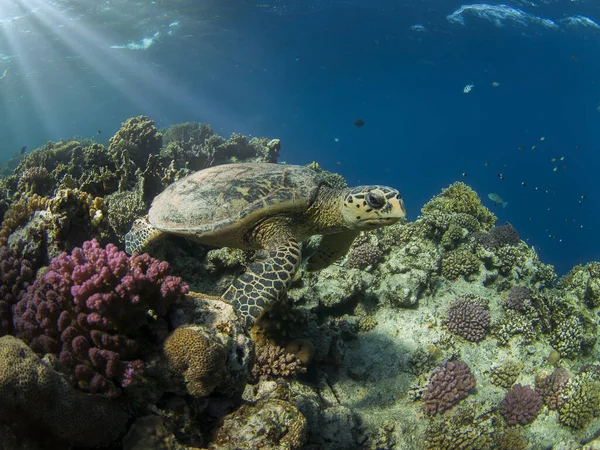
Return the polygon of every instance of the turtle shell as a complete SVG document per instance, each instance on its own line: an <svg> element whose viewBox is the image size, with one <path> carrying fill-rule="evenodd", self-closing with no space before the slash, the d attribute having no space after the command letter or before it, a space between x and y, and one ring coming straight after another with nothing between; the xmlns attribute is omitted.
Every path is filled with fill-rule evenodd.
<svg viewBox="0 0 600 450"><path fill-rule="evenodd" d="M153 200L148 217L150 224L162 231L196 238L201 241L218 245L234 245L245 230L249 229L259 221L271 215L304 212L313 202L321 185L325 183L321 177L311 169L301 166L270 163L236 163L217 166L201 170L181 179L169 186Z"/></svg>

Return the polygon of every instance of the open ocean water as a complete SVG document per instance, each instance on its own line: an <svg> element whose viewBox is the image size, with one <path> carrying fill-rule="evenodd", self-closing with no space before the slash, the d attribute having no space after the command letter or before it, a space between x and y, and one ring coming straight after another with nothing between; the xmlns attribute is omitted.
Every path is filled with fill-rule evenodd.
<svg viewBox="0 0 600 450"><path fill-rule="evenodd" d="M107 141L125 119L142 114L152 118L160 128L187 121L208 122L222 136L234 132L282 139L282 161L303 164L316 160L325 168L343 174L351 184L377 183L395 186L403 193L410 219L416 219L423 204L452 182L463 181L473 187L503 223L510 222L546 263L553 264L561 275L576 264L600 259L600 190L598 183L600 160L600 2L593 0L532 0L475 3L441 0L411 1L385 0L275 1L197 1L100 1L0 0L0 159L7 160L25 146L31 150L51 140L79 136ZM487 196L497 194L508 204L495 206ZM354 126L360 118L365 126Z"/></svg>

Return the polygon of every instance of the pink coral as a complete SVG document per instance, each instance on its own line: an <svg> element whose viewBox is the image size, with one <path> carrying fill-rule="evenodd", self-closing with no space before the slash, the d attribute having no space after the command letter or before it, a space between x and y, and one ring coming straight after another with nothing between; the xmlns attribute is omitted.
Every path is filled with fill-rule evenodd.
<svg viewBox="0 0 600 450"><path fill-rule="evenodd" d="M450 408L468 396L469 392L476 386L476 380L466 363L459 361L449 361L433 371L430 382L424 392L422 397L424 401L424 409L427 414L432 414L440 413Z"/></svg>
<svg viewBox="0 0 600 450"><path fill-rule="evenodd" d="M53 260L45 273L30 287L13 309L16 336L22 339L38 354L56 354L75 385L87 391L113 397L120 393L120 387L130 386L137 375L143 371L142 350L158 317L165 316L170 304L190 290L180 279L169 275L170 269L167 263L155 260L146 254L129 257L110 244L104 249L94 240L83 244L83 248L75 248L70 254L64 253Z"/></svg>

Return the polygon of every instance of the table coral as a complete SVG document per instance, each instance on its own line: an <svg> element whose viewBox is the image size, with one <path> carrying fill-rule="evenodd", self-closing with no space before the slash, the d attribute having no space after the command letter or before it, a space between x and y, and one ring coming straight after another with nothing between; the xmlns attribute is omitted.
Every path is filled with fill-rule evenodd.
<svg viewBox="0 0 600 450"><path fill-rule="evenodd" d="M12 423L16 420L29 426L29 430L43 431L57 438L82 447L105 446L117 439L125 427L128 416L116 403L99 396L90 396L76 390L57 372L38 358L32 350L19 340L11 336L6 336L0 339L0 422Z"/></svg>
<svg viewBox="0 0 600 450"><path fill-rule="evenodd" d="M428 385L423 393L422 397L424 401L424 409L427 414L433 415L444 411L452 407L468 396L470 391L476 386L476 380L466 363L459 361L449 361L433 371Z"/></svg>
<svg viewBox="0 0 600 450"><path fill-rule="evenodd" d="M523 386L518 383L508 390L500 405L500 412L510 426L518 424L526 425L531 423L536 419L542 404L542 399L541 395L529 386Z"/></svg>
<svg viewBox="0 0 600 450"><path fill-rule="evenodd" d="M169 306L190 289L178 278L169 275L170 269L167 263L155 260L146 254L129 257L110 243L104 250L96 240L85 242L82 248L75 248L70 254L64 253L53 259L45 273L34 282L12 310L16 336L25 341L38 354L56 354L74 385L84 390L113 397L120 393L119 386L128 387L143 368L142 345L159 318L166 315Z"/></svg>

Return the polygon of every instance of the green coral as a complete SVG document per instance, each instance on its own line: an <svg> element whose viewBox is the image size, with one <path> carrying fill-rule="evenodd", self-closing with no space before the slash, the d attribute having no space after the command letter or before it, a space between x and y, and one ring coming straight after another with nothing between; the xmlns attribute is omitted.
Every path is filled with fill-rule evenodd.
<svg viewBox="0 0 600 450"><path fill-rule="evenodd" d="M558 287L566 291L572 292L582 301L584 301L592 308L600 307L600 262L592 262L583 266L579 265L572 268L570 272L561 278L558 283Z"/></svg>
<svg viewBox="0 0 600 450"><path fill-rule="evenodd" d="M344 177L340 174L323 169L315 160L306 166L319 174L330 186L336 189L344 189L348 187L348 185Z"/></svg>
<svg viewBox="0 0 600 450"><path fill-rule="evenodd" d="M571 316L566 319L559 322L553 333L553 346L559 353L563 357L571 358L581 353L582 343L584 336L584 329L581 320L575 316Z"/></svg>
<svg viewBox="0 0 600 450"><path fill-rule="evenodd" d="M143 200L138 192L134 191L121 191L108 195L105 199L108 205L108 221L110 227L121 243L123 242L124 236L129 230L134 220L142 216L146 213L148 206Z"/></svg>
<svg viewBox="0 0 600 450"><path fill-rule="evenodd" d="M123 155L134 163L137 167L145 165L149 155L159 153L162 146L162 135L155 126L153 121L145 116L138 116L126 120L114 136L110 138L108 152L114 155Z"/></svg>
<svg viewBox="0 0 600 450"><path fill-rule="evenodd" d="M461 277L465 277L466 278L479 272L481 264L478 258L466 248L459 248L445 253L441 261L441 275L450 280L456 280Z"/></svg>
<svg viewBox="0 0 600 450"><path fill-rule="evenodd" d="M490 374L490 382L495 385L507 389L511 388L513 386L521 372L523 366L513 361L507 361L493 368Z"/></svg>
<svg viewBox="0 0 600 450"><path fill-rule="evenodd" d="M450 223L448 230L444 233L442 237L441 242L442 247L448 249L455 248L465 237L467 233L465 229L454 223Z"/></svg>
<svg viewBox="0 0 600 450"><path fill-rule="evenodd" d="M584 372L570 380L565 388L562 398L563 402L559 409L559 422L566 426L577 429L582 429L589 425L592 420L600 414L600 383L593 372Z"/></svg>

